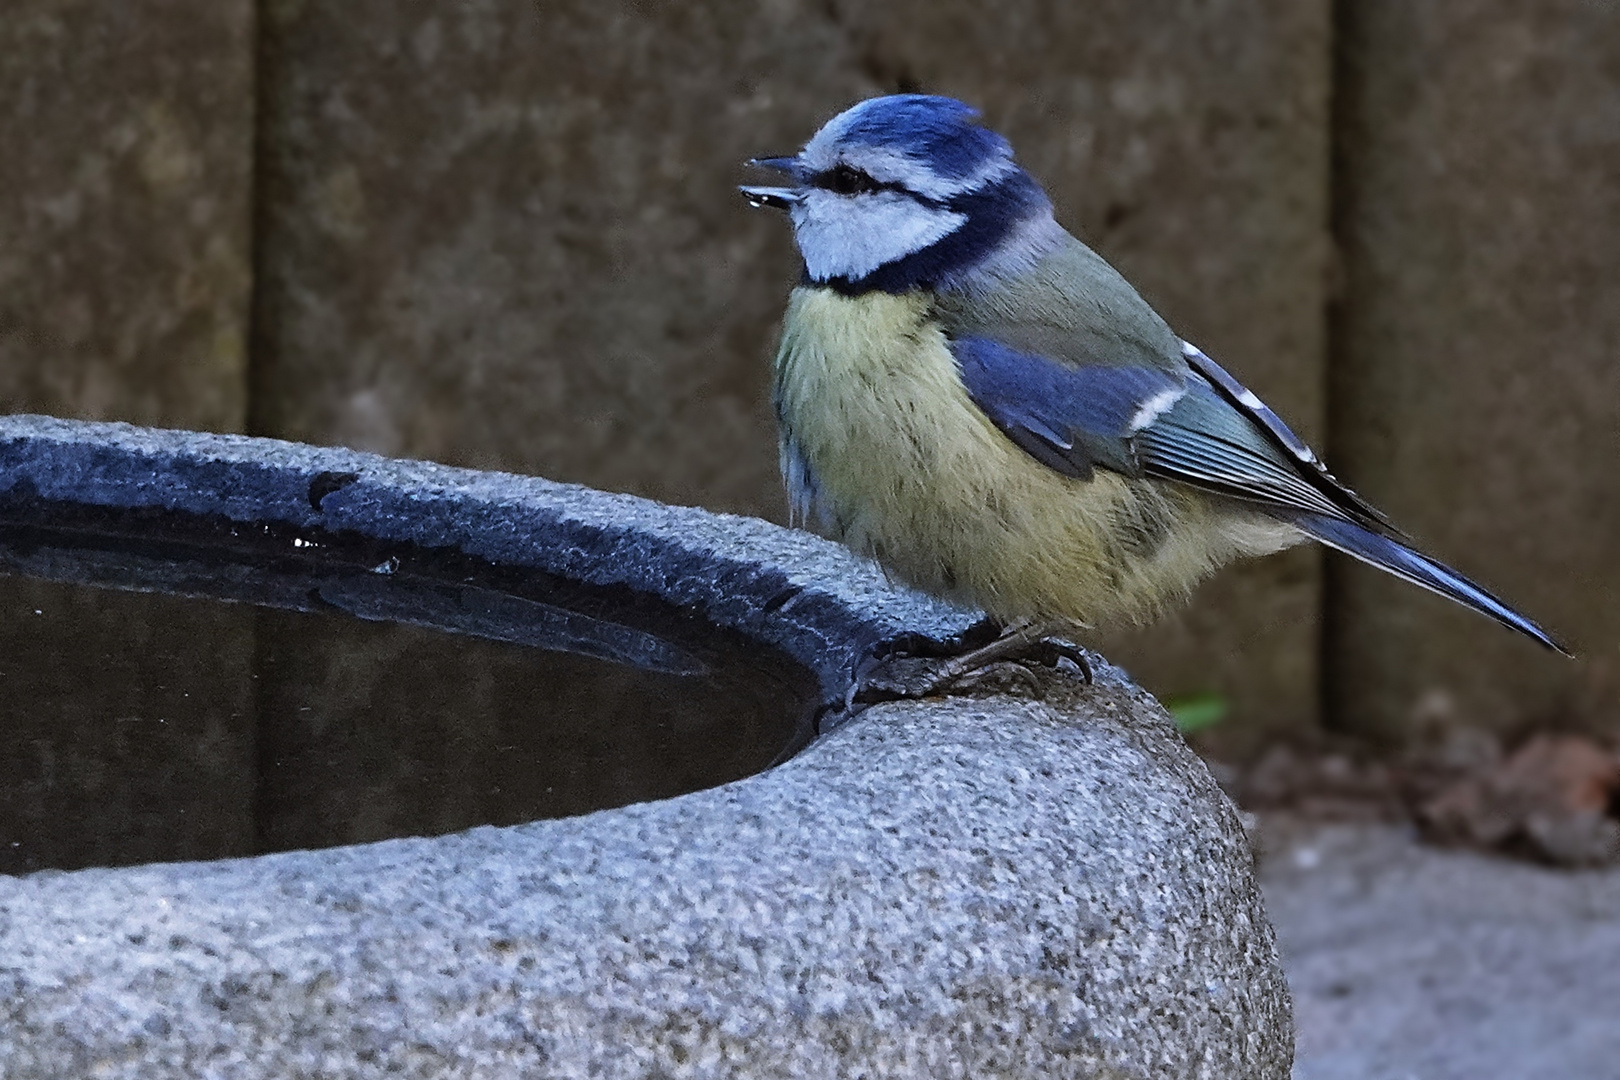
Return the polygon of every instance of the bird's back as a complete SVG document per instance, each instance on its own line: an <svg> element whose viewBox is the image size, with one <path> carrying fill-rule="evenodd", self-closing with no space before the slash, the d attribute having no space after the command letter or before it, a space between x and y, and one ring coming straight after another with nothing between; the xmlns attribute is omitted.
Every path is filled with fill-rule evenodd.
<svg viewBox="0 0 1620 1080"><path fill-rule="evenodd" d="M1068 233L1059 230L1054 245L1020 273L982 275L971 289L937 294L933 312L950 337L984 336L1026 353L1073 365L1144 366L1179 372L1186 371L1177 336L1123 276L1094 251Z"/></svg>

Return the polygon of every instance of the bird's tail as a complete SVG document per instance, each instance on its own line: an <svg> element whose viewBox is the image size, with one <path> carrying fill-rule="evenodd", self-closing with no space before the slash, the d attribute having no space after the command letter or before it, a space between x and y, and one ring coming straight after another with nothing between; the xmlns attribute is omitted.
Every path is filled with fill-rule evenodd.
<svg viewBox="0 0 1620 1080"><path fill-rule="evenodd" d="M1535 640L1543 646L1568 656L1572 654L1531 620L1515 611L1500 599L1455 571L1403 544L1345 519L1301 512L1292 517L1292 522L1304 532L1324 544L1411 583L1447 597Z"/></svg>

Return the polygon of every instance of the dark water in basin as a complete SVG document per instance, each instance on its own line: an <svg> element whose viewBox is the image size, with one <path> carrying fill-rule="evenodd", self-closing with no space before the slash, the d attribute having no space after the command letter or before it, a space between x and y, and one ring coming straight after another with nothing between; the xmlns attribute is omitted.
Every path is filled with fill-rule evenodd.
<svg viewBox="0 0 1620 1080"><path fill-rule="evenodd" d="M807 737L816 693L812 675L785 655L646 597L491 566L458 554L392 546L356 537L147 515L37 506L0 512L0 873L245 855L564 816L697 790L753 774L800 747Z"/></svg>

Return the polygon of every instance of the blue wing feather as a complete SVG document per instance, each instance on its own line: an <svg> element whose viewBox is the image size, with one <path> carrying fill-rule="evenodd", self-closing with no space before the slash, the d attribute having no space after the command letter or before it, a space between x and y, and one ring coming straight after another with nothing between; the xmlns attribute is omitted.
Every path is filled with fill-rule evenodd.
<svg viewBox="0 0 1620 1080"><path fill-rule="evenodd" d="M1245 415L1236 410L1209 384L1197 378L1186 395L1155 422L1145 427L1136 437L1138 456L1147 472L1275 508L1287 508L1334 515L1342 514L1341 508L1303 474L1299 465L1277 449Z"/></svg>
<svg viewBox="0 0 1620 1080"><path fill-rule="evenodd" d="M949 343L970 397L1011 440L1044 465L1083 480L1098 466L1129 476L1153 474L1278 509L1326 514L1390 529L1386 518L1330 475L1307 446L1263 403L1199 350L1183 342L1184 367L1072 362L1021 351L984 335L964 335Z"/></svg>
<svg viewBox="0 0 1620 1080"><path fill-rule="evenodd" d="M1315 453L1268 406L1194 345L1182 341L1182 353L1189 365L1218 391L1232 407L1245 415L1277 444L1301 464L1303 473L1338 506L1355 518L1376 523L1385 529L1400 532L1386 516L1329 473Z"/></svg>
<svg viewBox="0 0 1620 1080"><path fill-rule="evenodd" d="M1302 475L1298 464L1282 453L1246 415L1230 405L1210 383L1192 370L1139 365L1073 364L1023 352L983 336L965 336L950 342L969 396L1011 440L1042 463L1072 477L1088 479L1097 466L1131 476L1153 473L1244 499L1330 514L1338 513L1337 506Z"/></svg>
<svg viewBox="0 0 1620 1080"><path fill-rule="evenodd" d="M1089 478L1096 465L1132 476L1142 473L1131 440L1137 421L1156 399L1167 402L1184 391L1186 378L1171 370L1140 366L1069 365L1019 351L985 337L965 336L949 342L970 397L1010 439L1046 465L1076 478Z"/></svg>

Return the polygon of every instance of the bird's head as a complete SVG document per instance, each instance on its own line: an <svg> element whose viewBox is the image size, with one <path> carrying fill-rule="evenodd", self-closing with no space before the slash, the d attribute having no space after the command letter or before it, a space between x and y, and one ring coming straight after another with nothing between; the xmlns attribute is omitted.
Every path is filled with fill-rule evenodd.
<svg viewBox="0 0 1620 1080"><path fill-rule="evenodd" d="M968 283L973 275L1004 264L1027 262L1052 242L1051 207L1039 184L1014 162L1010 143L977 122L977 111L957 100L941 96L906 94L867 99L829 120L795 156L756 159L749 164L779 172L793 182L789 187L744 186L739 189L756 206L773 206L789 212L808 279L849 292L876 290L898 293L914 288L950 288Z"/></svg>

